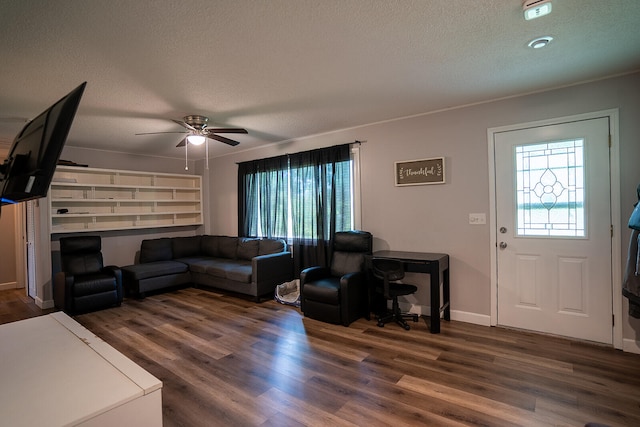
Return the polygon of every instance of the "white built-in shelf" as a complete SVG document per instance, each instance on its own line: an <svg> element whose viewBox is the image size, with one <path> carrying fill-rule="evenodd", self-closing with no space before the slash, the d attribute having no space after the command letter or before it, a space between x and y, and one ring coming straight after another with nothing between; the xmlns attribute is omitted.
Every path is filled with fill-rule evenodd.
<svg viewBox="0 0 640 427"><path fill-rule="evenodd" d="M93 231L124 230L133 229L197 225L203 225L201 177L196 175L157 173L65 166L58 166L54 175L48 197L50 202L51 222L51 234ZM65 208L67 213L57 213Z"/></svg>

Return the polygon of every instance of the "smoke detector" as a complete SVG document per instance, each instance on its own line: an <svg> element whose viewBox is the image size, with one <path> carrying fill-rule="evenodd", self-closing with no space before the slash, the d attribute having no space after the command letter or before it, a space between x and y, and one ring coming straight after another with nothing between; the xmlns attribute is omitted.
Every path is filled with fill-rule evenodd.
<svg viewBox="0 0 640 427"><path fill-rule="evenodd" d="M525 20L530 20L547 15L552 12L552 5L551 0L524 0L523 4L523 8L524 16Z"/></svg>

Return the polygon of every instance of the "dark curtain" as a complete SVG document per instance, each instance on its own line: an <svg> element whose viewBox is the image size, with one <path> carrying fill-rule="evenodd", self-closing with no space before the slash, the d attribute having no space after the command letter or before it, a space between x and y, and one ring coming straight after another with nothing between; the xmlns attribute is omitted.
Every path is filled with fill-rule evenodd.
<svg viewBox="0 0 640 427"><path fill-rule="evenodd" d="M238 236L260 237L277 237L281 238L287 236L287 203L288 160L286 155L272 158L240 163L238 177Z"/></svg>
<svg viewBox="0 0 640 427"><path fill-rule="evenodd" d="M294 265L296 277L303 268L316 265L328 266L330 258L330 239L336 231L350 230L351 226L351 187L350 144L337 146L272 158L240 163L238 177L238 232L240 236L287 237L294 256Z"/></svg>
<svg viewBox="0 0 640 427"><path fill-rule="evenodd" d="M330 241L336 230L344 230L343 217L337 214L342 212L342 206L337 203L343 200L344 189L340 188L345 179L344 174L350 172L350 145L342 145L328 148L299 153L290 157L290 163L292 194L293 237L292 242L294 254L294 268L297 273L307 267L317 265L328 266L330 261ZM350 174L346 179L348 196L350 199Z"/></svg>

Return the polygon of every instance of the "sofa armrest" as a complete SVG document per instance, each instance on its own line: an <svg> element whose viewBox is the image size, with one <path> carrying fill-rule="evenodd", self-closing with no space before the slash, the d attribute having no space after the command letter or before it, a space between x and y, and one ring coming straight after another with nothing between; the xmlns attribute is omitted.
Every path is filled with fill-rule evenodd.
<svg viewBox="0 0 640 427"><path fill-rule="evenodd" d="M257 284L280 284L286 281L292 280L293 276L293 260L290 252L281 252L277 253L257 256L252 259L252 281Z"/></svg>

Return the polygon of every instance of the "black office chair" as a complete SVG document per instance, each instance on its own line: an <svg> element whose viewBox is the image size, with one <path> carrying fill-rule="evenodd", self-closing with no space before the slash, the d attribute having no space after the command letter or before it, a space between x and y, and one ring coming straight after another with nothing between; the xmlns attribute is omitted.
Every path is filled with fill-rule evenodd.
<svg viewBox="0 0 640 427"><path fill-rule="evenodd" d="M54 275L53 292L55 306L71 314L92 311L120 305L123 299L121 270L115 266L104 266L101 250L101 236L74 236L60 238L60 249L62 270Z"/></svg>
<svg viewBox="0 0 640 427"><path fill-rule="evenodd" d="M410 319L417 323L419 317L418 314L408 313L402 313L399 307L398 297L415 293L417 290L417 286L396 282L404 278L404 270L403 263L397 260L378 258L372 258L372 267L374 276L383 281L381 292L386 300L392 300L392 308L390 312L378 316L378 326L382 327L387 323L394 321L407 330L411 329L409 325L405 319Z"/></svg>

